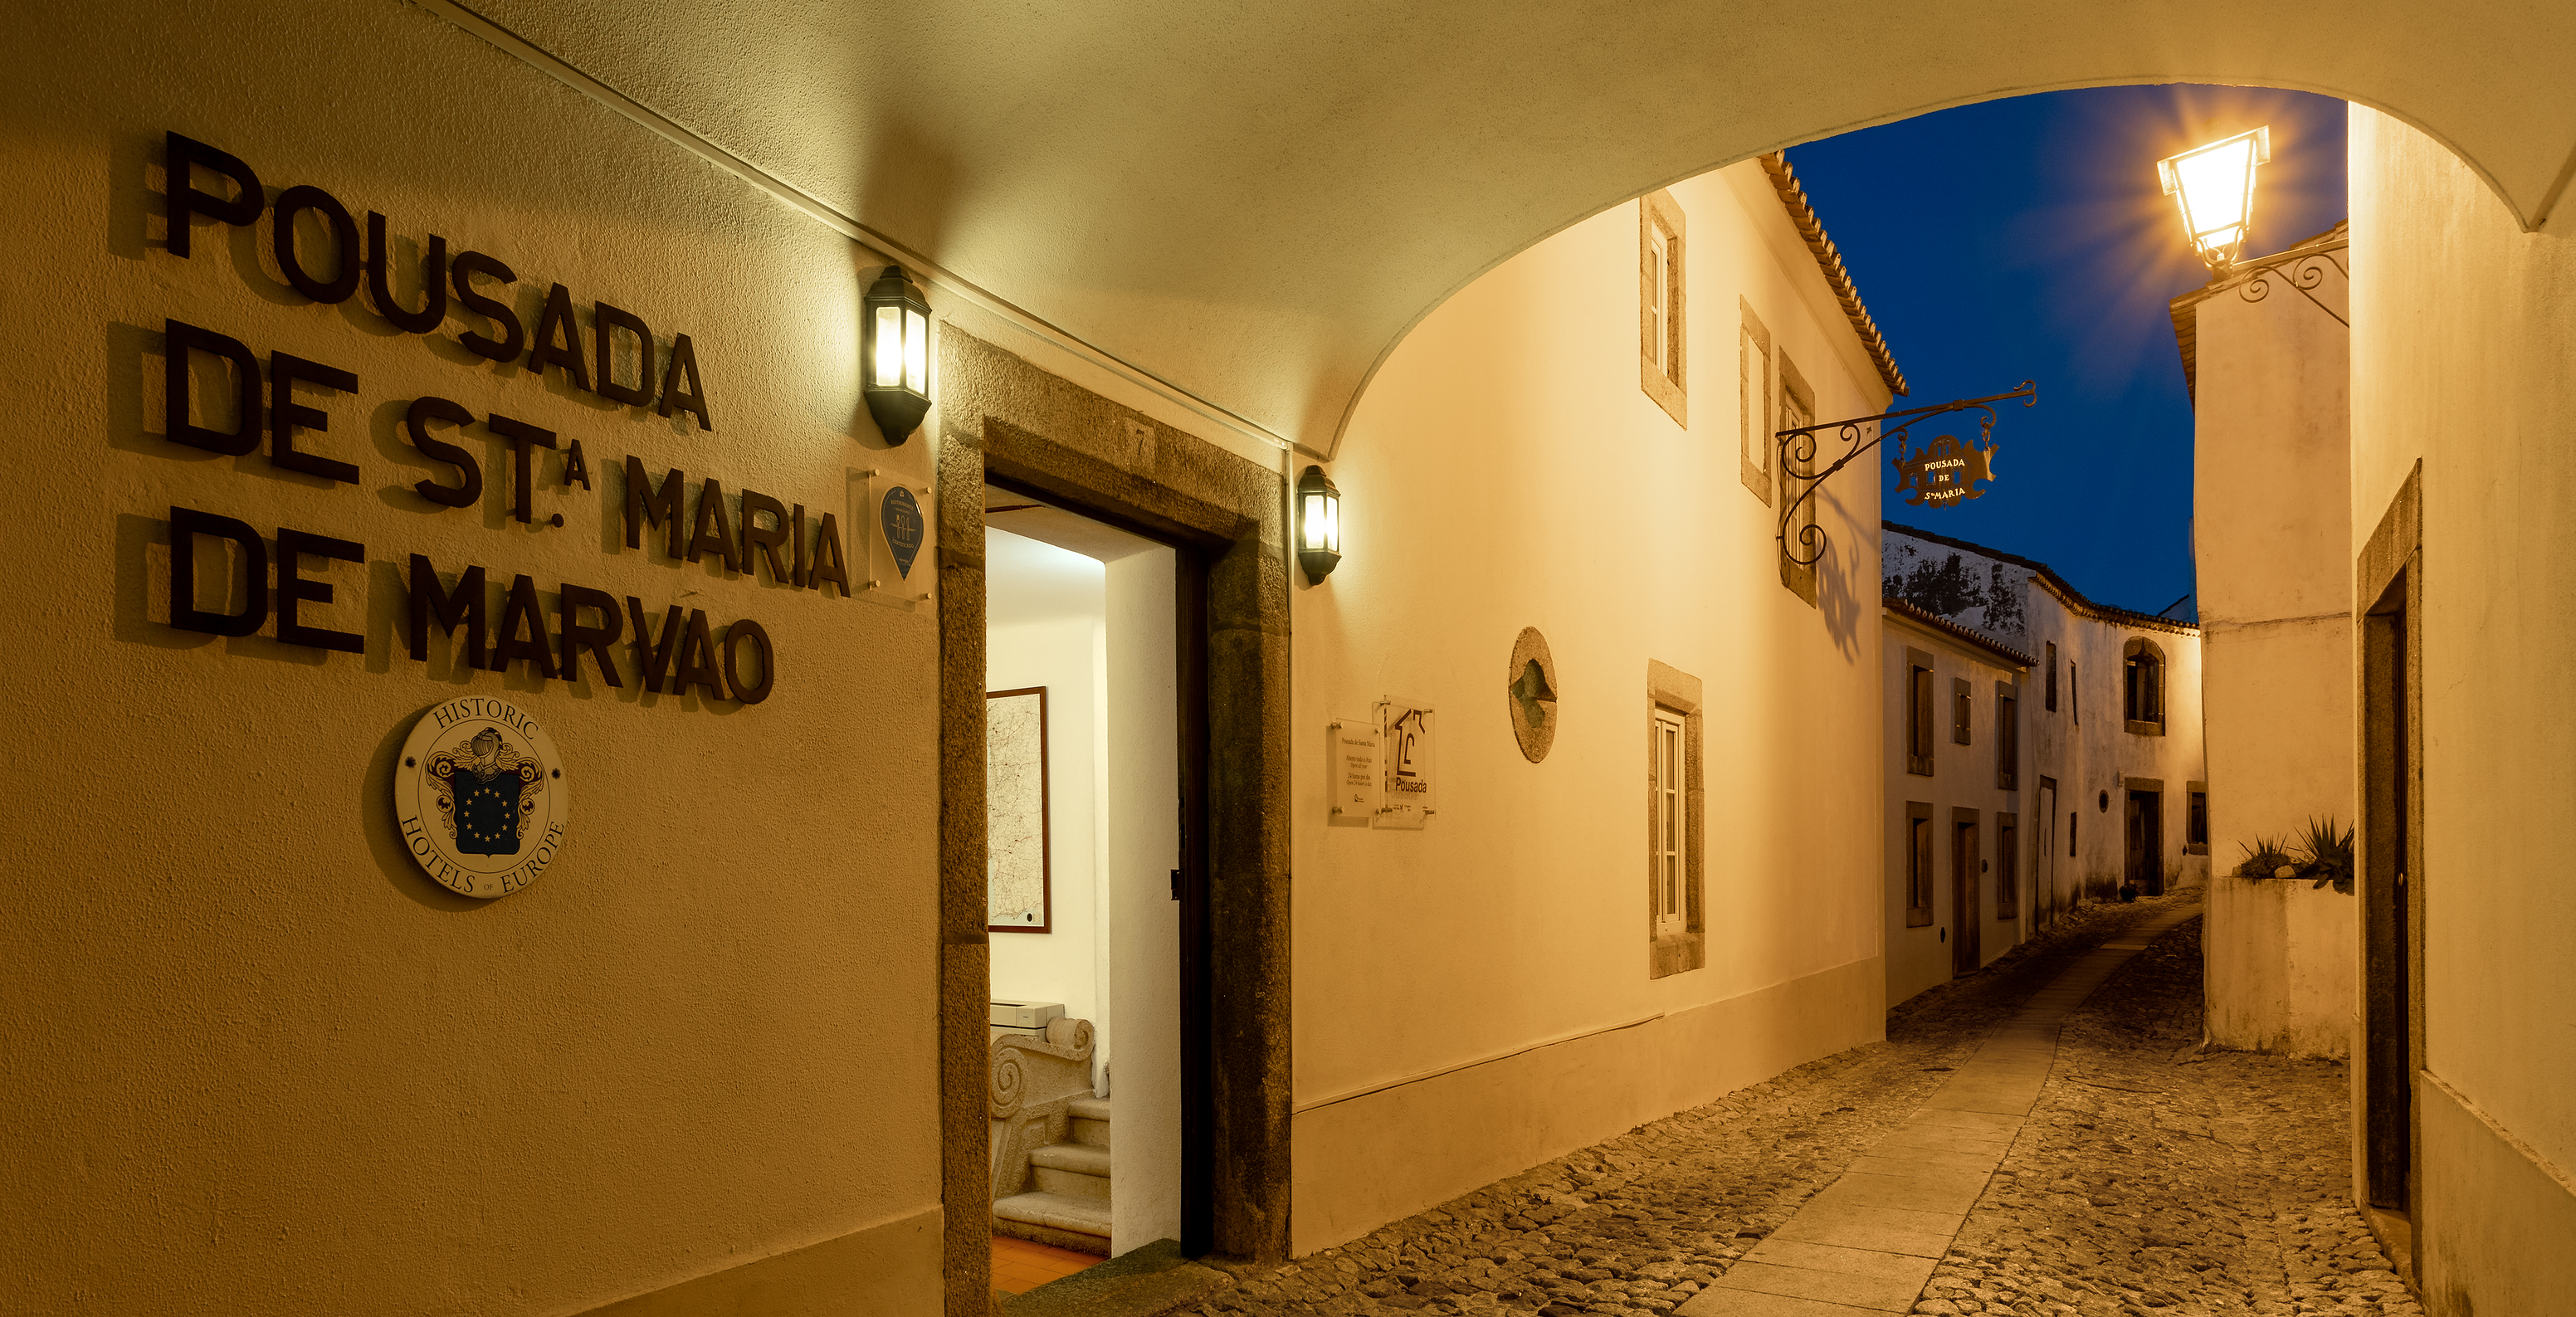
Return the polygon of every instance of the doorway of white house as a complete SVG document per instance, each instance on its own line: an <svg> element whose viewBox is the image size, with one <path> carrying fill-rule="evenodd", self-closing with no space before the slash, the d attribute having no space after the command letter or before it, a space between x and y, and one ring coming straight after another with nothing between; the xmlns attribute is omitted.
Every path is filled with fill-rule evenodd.
<svg viewBox="0 0 2576 1317"><path fill-rule="evenodd" d="M1026 495L988 485L985 492L988 909L993 1066L993 1221L997 1288L1015 1292L1182 1232L1181 922L1175 874L1181 866L1176 550Z"/></svg>

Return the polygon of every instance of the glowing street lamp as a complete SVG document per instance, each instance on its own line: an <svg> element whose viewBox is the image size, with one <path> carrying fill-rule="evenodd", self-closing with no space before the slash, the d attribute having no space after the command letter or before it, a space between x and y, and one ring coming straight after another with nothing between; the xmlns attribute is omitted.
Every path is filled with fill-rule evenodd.
<svg viewBox="0 0 2576 1317"><path fill-rule="evenodd" d="M2270 158L2269 134L2266 126L2160 160L2158 170L2165 194L2175 196L2196 252L2213 271L2224 271L2238 259L2248 233L2257 168Z"/></svg>
<svg viewBox="0 0 2576 1317"><path fill-rule="evenodd" d="M930 326L928 303L900 266L889 266L867 291L862 300L864 398L888 445L901 446L918 426L930 403L927 378L927 363Z"/></svg>

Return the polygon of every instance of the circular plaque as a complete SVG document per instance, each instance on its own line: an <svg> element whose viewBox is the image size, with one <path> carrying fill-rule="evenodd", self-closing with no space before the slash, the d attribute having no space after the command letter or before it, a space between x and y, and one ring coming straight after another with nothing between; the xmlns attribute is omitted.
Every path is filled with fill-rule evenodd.
<svg viewBox="0 0 2576 1317"><path fill-rule="evenodd" d="M1509 714L1520 750L1531 763L1541 762L1549 752L1555 735L1558 691L1555 667L1545 637L1533 626L1521 630L1513 647L1506 689Z"/></svg>
<svg viewBox="0 0 2576 1317"><path fill-rule="evenodd" d="M465 695L430 708L416 722L393 768L393 807L403 845L431 878L462 896L496 899L532 884L552 862L562 847L568 813L568 786L554 742L533 718L504 699Z"/></svg>

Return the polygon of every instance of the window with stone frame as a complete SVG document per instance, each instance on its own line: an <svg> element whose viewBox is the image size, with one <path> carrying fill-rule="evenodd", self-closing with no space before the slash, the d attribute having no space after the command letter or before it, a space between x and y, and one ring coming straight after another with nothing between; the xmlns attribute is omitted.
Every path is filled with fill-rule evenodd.
<svg viewBox="0 0 2576 1317"><path fill-rule="evenodd" d="M1953 698L1952 709L1952 729L1954 743L1964 746L1972 744L1973 709L1972 690L1970 683L1964 678L1954 678L1952 685Z"/></svg>
<svg viewBox="0 0 2576 1317"><path fill-rule="evenodd" d="M2158 736L2165 735L2165 659L2161 648L2154 642L2143 637L2133 637L2124 645L2122 696L2125 730L2133 734Z"/></svg>
<svg viewBox="0 0 2576 1317"><path fill-rule="evenodd" d="M1687 427L1687 239L1683 212L1668 191L1659 190L1640 199L1640 321L1641 387L1676 423Z"/></svg>
<svg viewBox="0 0 2576 1317"><path fill-rule="evenodd" d="M1996 784L1999 790L2016 791L2019 751L2019 734L2017 686L1999 680L1996 684Z"/></svg>
<svg viewBox="0 0 2576 1317"><path fill-rule="evenodd" d="M1743 484L1766 505L1773 503L1772 468L1777 447L1772 416L1772 341L1767 329L1748 302L1740 298L1739 378L1740 475Z"/></svg>
<svg viewBox="0 0 2576 1317"><path fill-rule="evenodd" d="M1701 680L1657 661L1648 661L1647 722L1647 923L1650 979L1701 969L1705 964L1704 859L1706 852L1702 693Z"/></svg>

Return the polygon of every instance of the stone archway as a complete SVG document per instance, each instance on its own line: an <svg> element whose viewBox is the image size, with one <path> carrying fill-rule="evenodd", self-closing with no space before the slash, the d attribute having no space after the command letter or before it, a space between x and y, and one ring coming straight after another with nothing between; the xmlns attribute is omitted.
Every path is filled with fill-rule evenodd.
<svg viewBox="0 0 2576 1317"><path fill-rule="evenodd" d="M1591 7L1443 2L1341 12L1328 23L1297 5L1211 18L1132 0L1039 13L852 5L818 17L773 0L710 6L653 5L649 20L609 26L530 0L478 0L486 20L447 0L432 6L682 134L912 265L950 295L1124 368L1184 404L1325 454L1378 363L1422 316L1484 271L1567 225L1675 180L1802 141L1981 100L2081 86L2183 82L2259 85L2318 92L2382 109L2445 144L2485 180L2526 228L2543 224L2569 183L2576 85L2562 75L2576 36L2576 9L2476 0L2436 8L2385 0L2333 16L2284 0L1922 6L1867 0L1808 5ZM609 88L652 89L646 108Z"/></svg>

